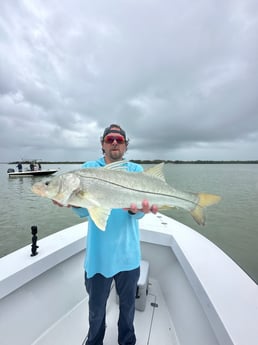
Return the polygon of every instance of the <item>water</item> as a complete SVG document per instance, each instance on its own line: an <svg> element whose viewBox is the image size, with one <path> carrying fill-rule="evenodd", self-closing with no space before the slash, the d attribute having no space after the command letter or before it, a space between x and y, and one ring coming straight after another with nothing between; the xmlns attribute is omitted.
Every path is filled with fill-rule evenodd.
<svg viewBox="0 0 258 345"><path fill-rule="evenodd" d="M187 212L179 210L171 210L163 213L195 229L216 244L244 269L254 280L258 282L258 216L257 208L258 202L258 165L252 164L184 164L180 165L166 164L165 169L166 180L176 188L182 190L214 193L222 196L222 201L218 204L207 209L207 224L203 227L198 226ZM31 187L34 182L50 177L26 177L9 179L6 172L10 165L0 164L1 197L0 218L0 257L26 245L31 242L31 225L37 225L39 232L38 237L42 238L50 234L83 221L74 214L70 209L54 206L50 200L38 197L31 192ZM45 165L44 168L53 168L58 167L62 172L79 168L81 164L73 165L60 165Z"/></svg>
<svg viewBox="0 0 258 345"><path fill-rule="evenodd" d="M76 216L71 210L65 207L61 208L53 205L51 200L38 197L31 192L31 187L35 182L52 177L23 177L9 178L6 172L10 165L0 164L1 197L0 218L0 257L26 245L31 243L31 225L37 225L39 233L37 238L42 238L69 226L85 221ZM62 172L78 168L82 165L44 165L43 168L59 168Z"/></svg>

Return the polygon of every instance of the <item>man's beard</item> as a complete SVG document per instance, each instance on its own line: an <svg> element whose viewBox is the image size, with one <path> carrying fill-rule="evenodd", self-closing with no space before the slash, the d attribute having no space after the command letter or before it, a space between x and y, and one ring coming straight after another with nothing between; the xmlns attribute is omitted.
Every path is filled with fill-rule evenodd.
<svg viewBox="0 0 258 345"><path fill-rule="evenodd" d="M109 153L110 158L113 160L121 160L123 158L123 154L120 150L116 149L118 150L111 150Z"/></svg>

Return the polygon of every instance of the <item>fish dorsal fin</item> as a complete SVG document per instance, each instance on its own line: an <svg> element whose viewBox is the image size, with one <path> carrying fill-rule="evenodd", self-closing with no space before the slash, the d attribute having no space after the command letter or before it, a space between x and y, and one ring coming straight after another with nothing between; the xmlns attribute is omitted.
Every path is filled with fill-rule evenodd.
<svg viewBox="0 0 258 345"><path fill-rule="evenodd" d="M159 179L163 181L165 181L165 179L163 171L164 166L164 162L161 163L156 165L144 171L144 174L146 174L154 177Z"/></svg>
<svg viewBox="0 0 258 345"><path fill-rule="evenodd" d="M105 165L103 168L103 169L114 170L123 171L127 171L127 169L126 165L127 161L126 160L123 160L115 162Z"/></svg>

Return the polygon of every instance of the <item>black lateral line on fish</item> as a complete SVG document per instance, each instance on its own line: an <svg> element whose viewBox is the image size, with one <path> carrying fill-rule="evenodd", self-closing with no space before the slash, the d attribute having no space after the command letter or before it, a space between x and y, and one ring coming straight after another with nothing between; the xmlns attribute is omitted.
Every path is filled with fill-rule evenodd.
<svg viewBox="0 0 258 345"><path fill-rule="evenodd" d="M124 186L120 184L108 181L107 180L96 177L90 176L92 177L89 177L83 176L83 178L93 179L96 180L105 182L105 183L120 187L124 189L131 190L138 192L146 193L146 194L169 197L172 197L171 195L162 193L153 192L145 191L128 187ZM173 195L173 198L192 203L193 205L197 205L200 207L203 208L200 204L199 206L198 203L192 202L191 200L187 200L187 199L174 196Z"/></svg>

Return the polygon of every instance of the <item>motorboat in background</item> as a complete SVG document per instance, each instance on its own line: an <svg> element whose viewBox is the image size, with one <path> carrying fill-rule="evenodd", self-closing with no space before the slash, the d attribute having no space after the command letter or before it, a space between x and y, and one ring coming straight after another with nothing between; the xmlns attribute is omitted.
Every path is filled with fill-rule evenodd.
<svg viewBox="0 0 258 345"><path fill-rule="evenodd" d="M42 166L40 160L34 159L32 160L23 160L16 163L17 171L13 168L9 168L7 171L8 176L11 177L41 176L45 176L54 174L59 170L57 169L42 169ZM28 167L24 169L23 167L25 163Z"/></svg>

